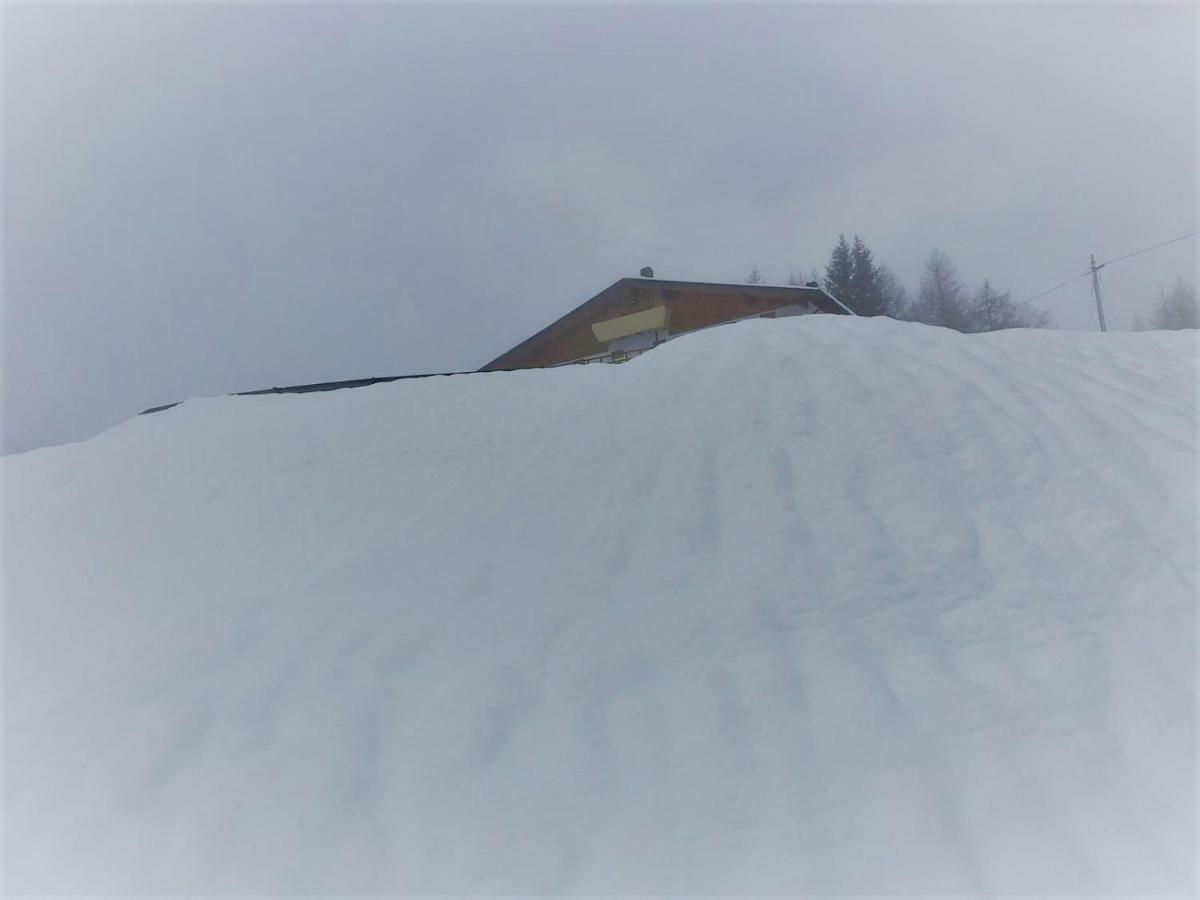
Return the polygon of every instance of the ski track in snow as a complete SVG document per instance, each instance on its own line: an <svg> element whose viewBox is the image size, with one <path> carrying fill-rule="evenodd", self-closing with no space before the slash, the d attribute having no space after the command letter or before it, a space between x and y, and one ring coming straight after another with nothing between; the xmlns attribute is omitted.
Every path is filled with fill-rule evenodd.
<svg viewBox="0 0 1200 900"><path fill-rule="evenodd" d="M4 458L4 887L17 894L481 893L1186 895L1196 891L1196 336L1015 332L970 336L893 321L814 317L742 323L681 338L628 364L437 378L321 394L205 399L127 422L91 441Z"/></svg>

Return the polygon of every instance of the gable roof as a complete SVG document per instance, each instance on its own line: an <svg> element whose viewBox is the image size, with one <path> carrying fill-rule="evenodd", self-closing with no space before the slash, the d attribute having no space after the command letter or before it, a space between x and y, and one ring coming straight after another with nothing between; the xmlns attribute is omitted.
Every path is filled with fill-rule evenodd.
<svg viewBox="0 0 1200 900"><path fill-rule="evenodd" d="M781 297L792 296L798 299L802 296L824 311L836 314L855 315L850 309L819 287L680 281L638 277L626 277L620 279L568 313L479 369L478 373L488 371L501 364L505 359L576 325L588 322L604 311L627 300L630 288L646 286L666 290L682 290L721 293L728 293L732 290L761 296L776 293ZM367 386L401 380L436 377L458 374L473 374L469 372L451 372L363 378L242 391L228 396L243 396L319 392ZM140 415L164 411L179 405L182 400L145 409Z"/></svg>
<svg viewBox="0 0 1200 900"><path fill-rule="evenodd" d="M624 277L482 367L479 371L501 368L510 357L514 357L578 325L587 323L611 307L620 304L628 298L629 291L637 287L695 292L727 293L735 291L752 295L802 298L811 302L824 312L854 316L854 312L820 287L684 281L678 281L640 277Z"/></svg>

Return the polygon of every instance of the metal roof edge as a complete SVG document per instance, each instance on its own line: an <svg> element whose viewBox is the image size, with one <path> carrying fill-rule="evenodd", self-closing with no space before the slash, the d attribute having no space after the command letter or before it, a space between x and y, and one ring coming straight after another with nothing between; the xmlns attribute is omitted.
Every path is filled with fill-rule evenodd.
<svg viewBox="0 0 1200 900"><path fill-rule="evenodd" d="M483 366L477 371L481 372L490 371L492 367L508 356L547 334L571 317L592 303L630 279L622 277L567 312L532 335L507 350Z"/></svg>
<svg viewBox="0 0 1200 900"><path fill-rule="evenodd" d="M855 316L859 315L823 288L818 287L814 289L819 291L831 301L843 310L849 315Z"/></svg>
<svg viewBox="0 0 1200 900"><path fill-rule="evenodd" d="M383 376L275 387L236 392L215 396L226 397L259 396L274 394L295 394L332 391L362 387L402 380L419 379L457 375L478 374L472 370L462 372L424 373L393 376ZM146 415L170 409L187 401L176 401L142 410L138 415Z"/></svg>

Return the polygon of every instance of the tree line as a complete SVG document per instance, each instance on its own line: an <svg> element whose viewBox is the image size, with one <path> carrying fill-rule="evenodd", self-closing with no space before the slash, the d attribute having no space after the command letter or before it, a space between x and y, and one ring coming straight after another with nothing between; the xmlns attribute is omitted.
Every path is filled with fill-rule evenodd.
<svg viewBox="0 0 1200 900"><path fill-rule="evenodd" d="M814 269L808 279L794 272L789 275L788 285L823 286L826 291L861 316L882 316L946 327L965 333L985 332L1011 328L1038 328L1051 326L1051 318L1047 313L1013 301L1008 291L998 291L987 278L973 290L964 284L953 261L942 251L933 249L924 267L916 295L910 298L907 290L891 270L876 262L872 252L860 236L855 234L852 241L842 234L832 250L822 279ZM747 283L764 283L756 265L745 279Z"/></svg>
<svg viewBox="0 0 1200 900"><path fill-rule="evenodd" d="M1148 313L1135 316L1133 322L1133 330L1179 330L1200 328L1200 305L1197 300L1195 287L1180 278L1170 290L1161 289L1158 301L1152 305Z"/></svg>

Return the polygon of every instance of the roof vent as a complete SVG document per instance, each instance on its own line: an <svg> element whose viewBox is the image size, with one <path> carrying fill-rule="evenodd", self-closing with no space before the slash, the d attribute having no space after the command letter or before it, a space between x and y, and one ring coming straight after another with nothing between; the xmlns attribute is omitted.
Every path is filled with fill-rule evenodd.
<svg viewBox="0 0 1200 900"><path fill-rule="evenodd" d="M640 276L644 278L654 278L654 272L652 267L647 266L640 269Z"/></svg>

